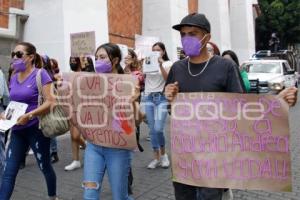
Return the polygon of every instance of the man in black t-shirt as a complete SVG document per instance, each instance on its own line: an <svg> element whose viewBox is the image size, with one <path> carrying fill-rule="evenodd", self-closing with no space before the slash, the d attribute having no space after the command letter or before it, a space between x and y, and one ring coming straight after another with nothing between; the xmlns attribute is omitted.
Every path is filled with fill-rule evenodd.
<svg viewBox="0 0 300 200"><path fill-rule="evenodd" d="M173 100L178 92L224 92L241 93L245 92L238 69L234 63L217 56L210 56L206 48L206 44L211 39L210 30L210 24L205 15L193 13L183 18L180 24L173 26L174 29L180 31L183 50L188 57L187 58L174 63L170 71L166 82L165 93L166 98L170 101ZM175 182L173 182L176 200L221 200L224 189L214 188L197 187ZM297 89L291 88L284 91L280 94L291 106L296 102L296 93Z"/></svg>

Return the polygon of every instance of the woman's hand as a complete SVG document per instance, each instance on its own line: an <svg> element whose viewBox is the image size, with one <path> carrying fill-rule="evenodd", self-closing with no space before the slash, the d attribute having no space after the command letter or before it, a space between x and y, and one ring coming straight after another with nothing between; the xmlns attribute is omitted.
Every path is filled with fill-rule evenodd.
<svg viewBox="0 0 300 200"><path fill-rule="evenodd" d="M1 114L0 112L0 120L6 120L5 113L6 112L2 112Z"/></svg>
<svg viewBox="0 0 300 200"><path fill-rule="evenodd" d="M160 67L164 67L162 65L164 61L161 55L158 59L158 60Z"/></svg>
<svg viewBox="0 0 300 200"><path fill-rule="evenodd" d="M18 118L17 123L17 125L24 125L28 123L30 119L30 118L28 113L25 114Z"/></svg>
<svg viewBox="0 0 300 200"><path fill-rule="evenodd" d="M135 86L133 94L131 97L130 102L132 103L136 101L137 101L140 96L140 87L139 86Z"/></svg>

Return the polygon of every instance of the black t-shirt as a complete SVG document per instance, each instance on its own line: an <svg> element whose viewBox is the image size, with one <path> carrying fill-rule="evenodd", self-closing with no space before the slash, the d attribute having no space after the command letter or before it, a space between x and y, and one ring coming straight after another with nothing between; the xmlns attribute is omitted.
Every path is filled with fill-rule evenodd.
<svg viewBox="0 0 300 200"><path fill-rule="evenodd" d="M223 58L219 56L215 56L210 59L209 63L203 73L197 76L191 76L188 69L188 59L181 60L174 63L169 73L167 78L166 85L177 81L179 85L179 92L223 92L242 93L245 91L239 71L237 66L231 61ZM205 66L206 62L197 64L190 63L190 70L193 75L198 74Z"/></svg>

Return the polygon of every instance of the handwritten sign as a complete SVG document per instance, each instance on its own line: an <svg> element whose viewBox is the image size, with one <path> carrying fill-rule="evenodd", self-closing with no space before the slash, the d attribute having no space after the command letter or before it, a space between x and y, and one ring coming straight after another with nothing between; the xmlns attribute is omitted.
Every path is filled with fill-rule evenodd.
<svg viewBox="0 0 300 200"><path fill-rule="evenodd" d="M184 94L179 94L176 100L172 105L171 130L171 141L172 161L173 181L196 186L219 188L248 189L253 189L277 191L291 191L291 167L289 141L288 108L287 104L282 100L270 95L248 95L221 93L188 93Z"/></svg>
<svg viewBox="0 0 300 200"><path fill-rule="evenodd" d="M91 32L73 33L70 35L71 43L71 55L75 57L85 56L94 55L95 51L95 32L93 31Z"/></svg>
<svg viewBox="0 0 300 200"><path fill-rule="evenodd" d="M72 124L78 128L85 139L92 143L103 146L108 147L127 149L134 149L137 145L135 131L135 124L132 103L130 103L130 99L133 93L136 83L135 79L130 75L106 74L82 73L65 73L63 76L63 82L58 89L58 98L60 105L62 105Z"/></svg>

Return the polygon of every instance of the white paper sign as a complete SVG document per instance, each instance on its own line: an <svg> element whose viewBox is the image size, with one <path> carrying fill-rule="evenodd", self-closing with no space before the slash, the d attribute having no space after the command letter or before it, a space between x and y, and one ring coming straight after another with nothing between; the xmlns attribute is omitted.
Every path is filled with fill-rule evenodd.
<svg viewBox="0 0 300 200"><path fill-rule="evenodd" d="M143 72L145 73L149 73L158 72L159 70L159 64L158 59L160 56L160 52L154 51L155 52L150 51L148 52L146 52L145 55L143 66Z"/></svg>
<svg viewBox="0 0 300 200"><path fill-rule="evenodd" d="M127 58L128 53L128 49L127 45L119 44L117 44L119 47L121 51L121 53L122 59L120 63L123 69L126 67L125 60L126 56Z"/></svg>
<svg viewBox="0 0 300 200"><path fill-rule="evenodd" d="M14 126L17 122L18 118L25 114L26 110L28 106L28 105L24 103L14 102L16 101L11 101L6 109L4 113L6 120L0 120L0 131L3 132L7 131L8 130Z"/></svg>
<svg viewBox="0 0 300 200"><path fill-rule="evenodd" d="M136 33L135 38L135 51L137 54L139 59L144 58L147 51L152 51L152 47L156 42L160 41L159 37L155 37L147 36L137 35Z"/></svg>

